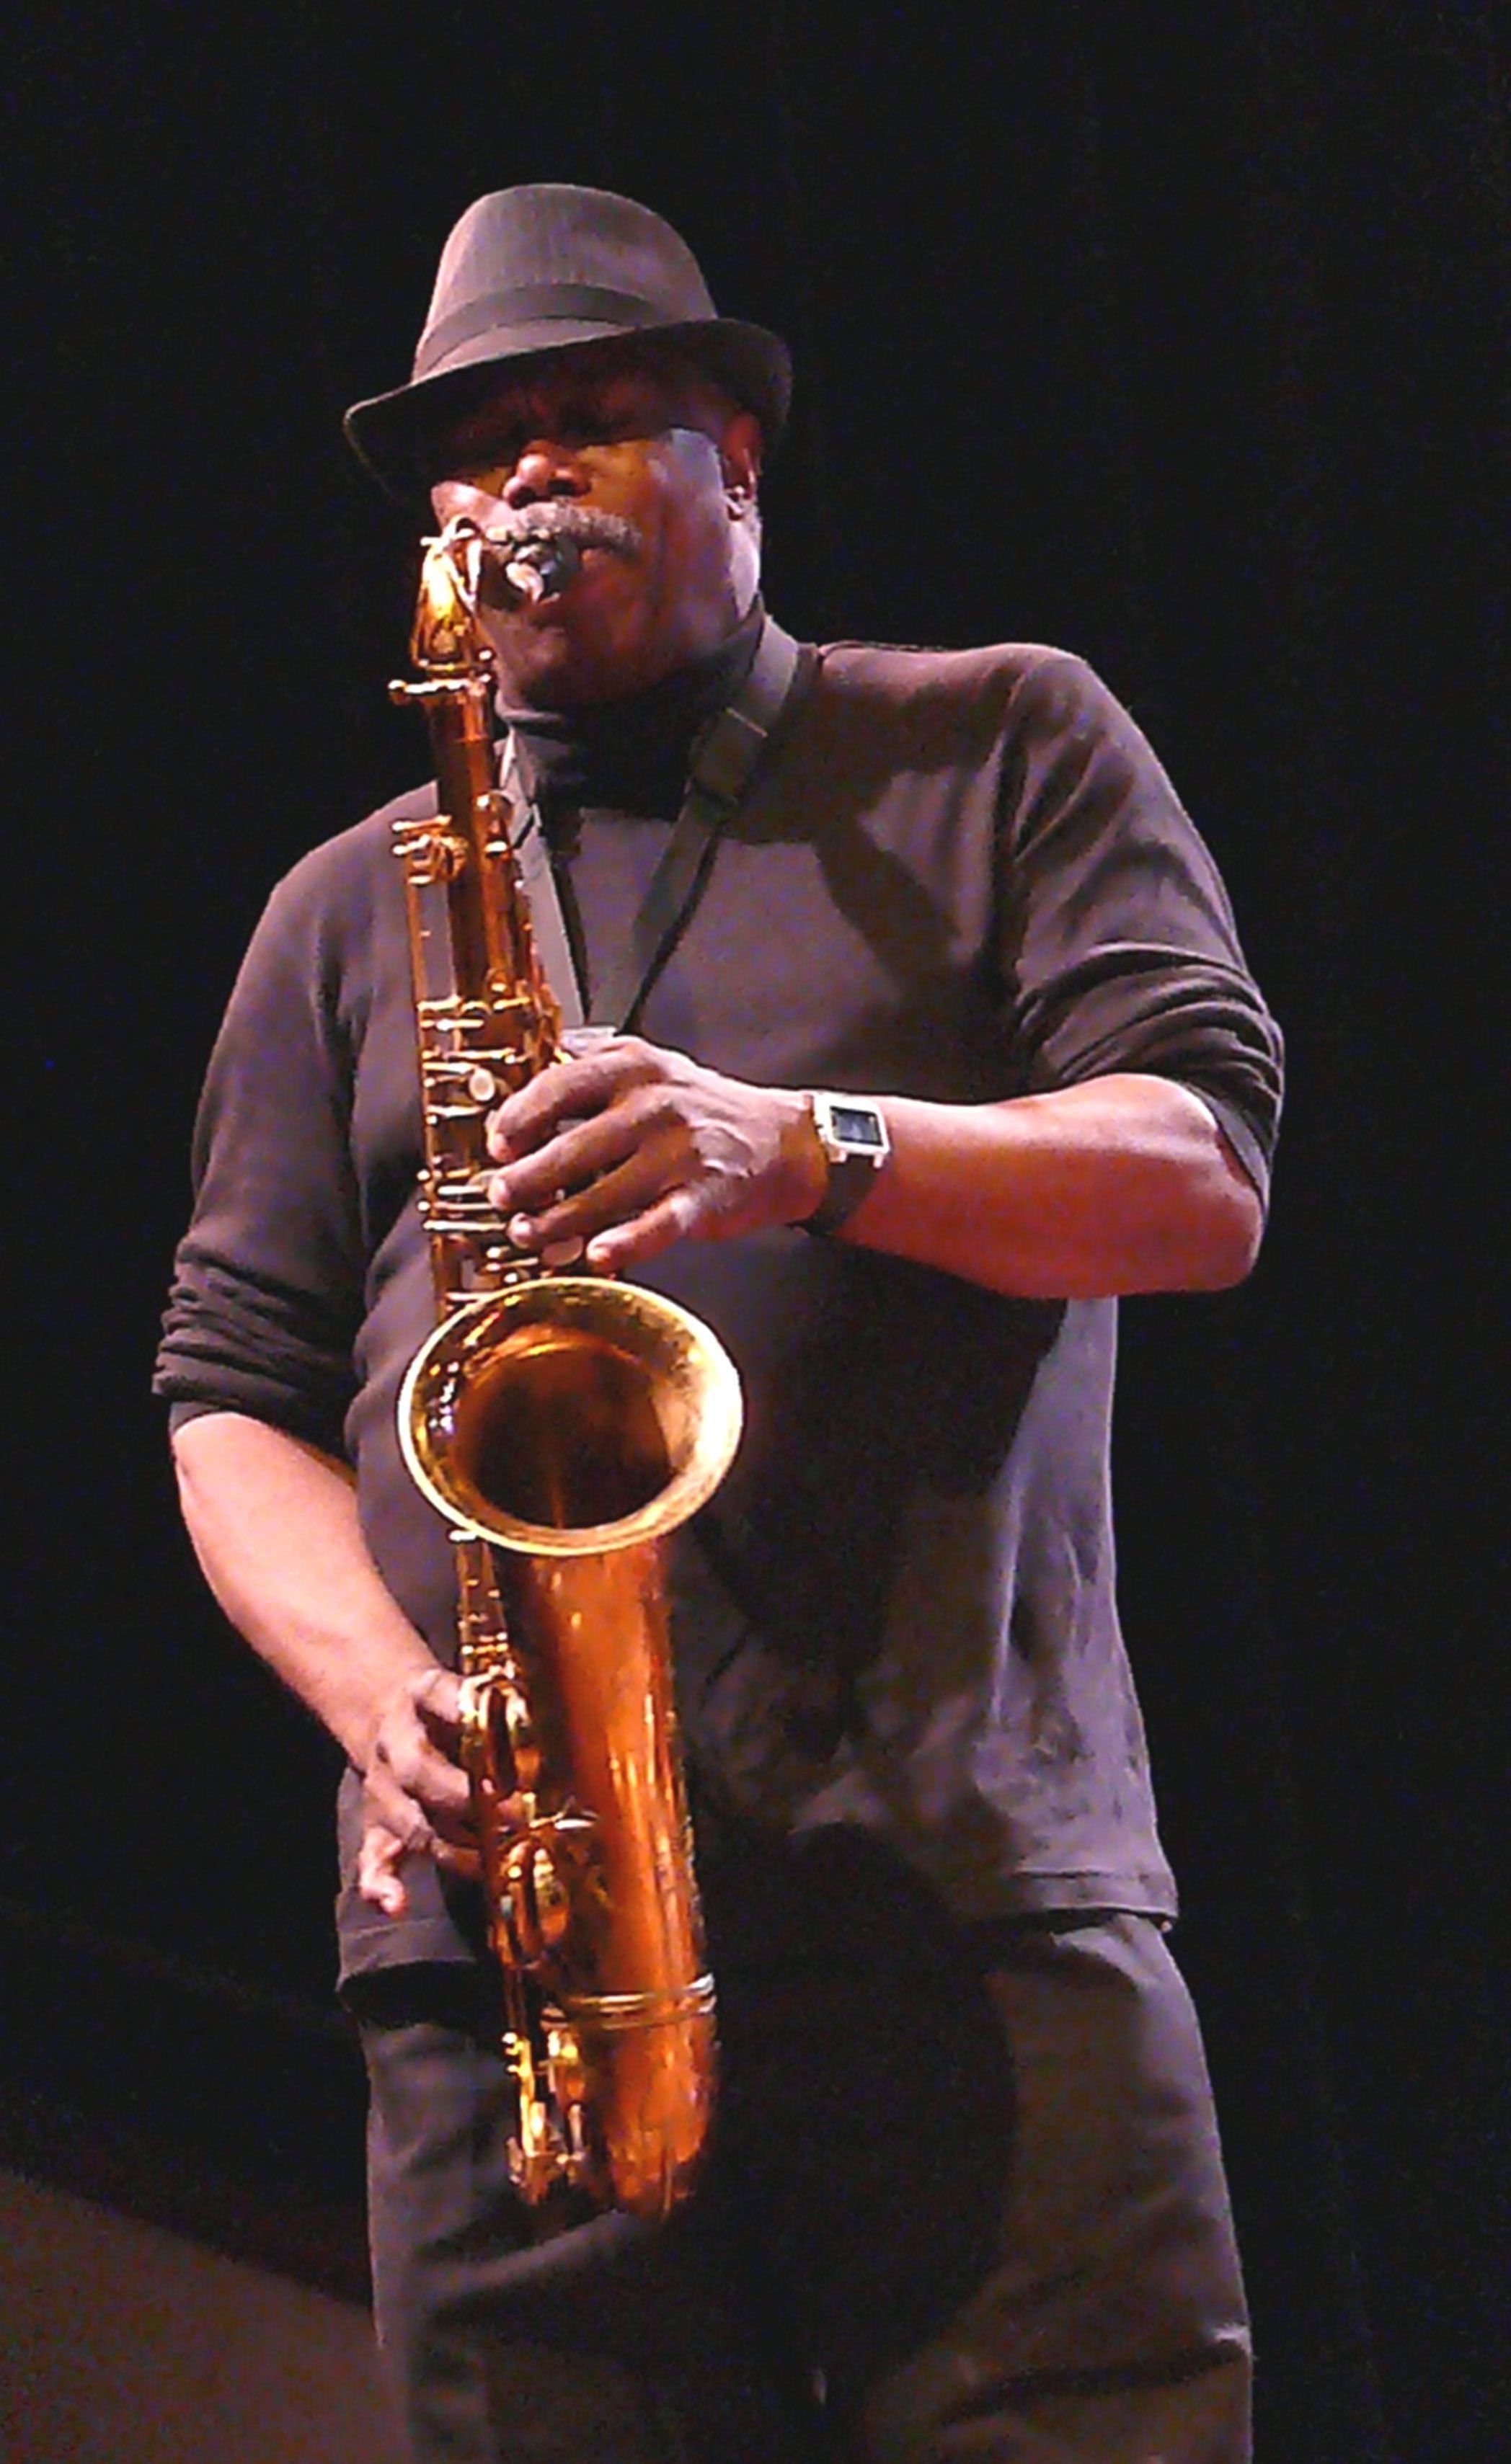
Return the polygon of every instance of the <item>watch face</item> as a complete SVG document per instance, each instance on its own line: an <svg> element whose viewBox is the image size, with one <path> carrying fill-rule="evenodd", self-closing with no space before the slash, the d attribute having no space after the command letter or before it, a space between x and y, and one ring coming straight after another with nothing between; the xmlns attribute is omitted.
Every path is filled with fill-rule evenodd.
<svg viewBox="0 0 1511 2464"><path fill-rule="evenodd" d="M875 1110L869 1107L848 1106L830 1099L829 1117L833 1136L848 1147L881 1153L885 1143L882 1122Z"/></svg>

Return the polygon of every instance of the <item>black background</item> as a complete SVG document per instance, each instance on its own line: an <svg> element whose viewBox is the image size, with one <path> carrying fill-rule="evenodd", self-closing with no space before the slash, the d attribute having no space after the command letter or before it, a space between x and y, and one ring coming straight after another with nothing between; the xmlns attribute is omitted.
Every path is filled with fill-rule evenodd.
<svg viewBox="0 0 1511 2464"><path fill-rule="evenodd" d="M320 2009L329 1979L326 1748L215 1619L177 1529L148 1375L200 1068L265 889L301 849L419 773L414 723L386 706L412 589L412 536L344 454L340 409L405 374L442 235L474 193L525 178L581 179L642 197L688 233L722 304L787 333L799 363L795 422L768 487L768 596L796 631L952 643L1027 634L1081 649L1135 709L1215 848L1291 1050L1292 1089L1268 1252L1241 1294L1128 1309L1118 1452L1125 1603L1187 1911L1180 1943L1206 2015L1265 2362L1264 2459L1490 2458L1507 2440L1504 1531L1502 1177L1511 168L1506 16L1489 6L1027 5L741 10L434 5L409 14L339 0L301 10L49 10L10 56L7 152L17 187L6 463L20 524L11 586L13 1182L23 1247L14 1298L13 1655L0 1891L22 1981L51 1944L211 2001L247 2130L257 2033ZM81 2014L54 2085L171 2127L175 2065L147 2017L105 2046ZM296 2092L266 2162L290 2181L348 2161L357 2118Z"/></svg>

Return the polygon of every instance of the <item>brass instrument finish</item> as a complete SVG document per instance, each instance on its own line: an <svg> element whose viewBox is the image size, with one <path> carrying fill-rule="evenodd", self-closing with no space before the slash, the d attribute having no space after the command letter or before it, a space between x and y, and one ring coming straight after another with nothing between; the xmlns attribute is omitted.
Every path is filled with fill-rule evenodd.
<svg viewBox="0 0 1511 2464"><path fill-rule="evenodd" d="M456 1555L463 1758L471 1785L491 1937L505 1989L504 2054L517 2103L511 2169L531 2203L567 2185L638 2213L665 2213L690 2182L711 2118L716 2055L713 1986L705 1963L675 1720L663 1558L667 1536L712 1494L738 1442L742 1411L738 1375L712 1332L670 1301L631 1285L549 1271L513 1247L487 1199L486 1113L562 1053L559 1009L541 975L495 771L488 651L475 614L487 540L463 519L427 544L411 649L421 680L390 689L427 713L439 790L436 815L395 825L406 887L425 1125L419 1200L430 1247L439 1324L411 1365L398 1409L401 1443L412 1477L449 1522ZM544 543L506 567L518 595L546 586Z"/></svg>

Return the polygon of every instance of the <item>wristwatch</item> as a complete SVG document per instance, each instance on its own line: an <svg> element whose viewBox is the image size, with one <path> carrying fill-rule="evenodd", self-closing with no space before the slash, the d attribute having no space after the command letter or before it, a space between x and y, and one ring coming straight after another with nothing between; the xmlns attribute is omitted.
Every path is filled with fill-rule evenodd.
<svg viewBox="0 0 1511 2464"><path fill-rule="evenodd" d="M877 1104L863 1097L807 1089L813 1125L829 1165L826 1192L814 1213L804 1221L803 1228L816 1235L837 1230L863 1199L890 1151L890 1139L885 1117Z"/></svg>

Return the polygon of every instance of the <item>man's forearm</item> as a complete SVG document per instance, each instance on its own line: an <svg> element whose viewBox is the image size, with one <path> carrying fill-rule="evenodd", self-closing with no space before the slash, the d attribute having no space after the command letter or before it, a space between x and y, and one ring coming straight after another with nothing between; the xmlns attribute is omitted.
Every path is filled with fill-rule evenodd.
<svg viewBox="0 0 1511 2464"><path fill-rule="evenodd" d="M1241 1279L1253 1262L1263 1221L1259 1199L1201 1098L1172 1079L1128 1071L1039 1095L974 1106L881 1096L893 1152L838 1238L942 1269L1005 1294L1055 1299L1222 1287ZM611 1039L546 1070L503 1103L490 1123L490 1145L498 1164L489 1195L521 1247L586 1243L589 1265L631 1273L681 1238L726 1239L811 1216L824 1196L827 1157L803 1092L740 1082L635 1037Z"/></svg>
<svg viewBox="0 0 1511 2464"><path fill-rule="evenodd" d="M983 1106L947 1106L898 1097L882 1101L892 1140L892 1155L839 1237L948 1271L988 1287L1026 1297L1084 1298L1122 1293L1220 1288L1241 1280L1253 1262L1263 1222L1259 1199L1203 1102L1185 1087L1152 1075L1123 1073L1039 1096Z"/></svg>
<svg viewBox="0 0 1511 2464"><path fill-rule="evenodd" d="M367 1770L383 1709L405 1683L435 1666L433 1655L381 1580L359 1527L354 1490L345 1469L286 1433L237 1413L218 1412L186 1421L175 1434L173 1448L185 1518L203 1570L223 1610L271 1667L320 1718L360 1769Z"/></svg>

